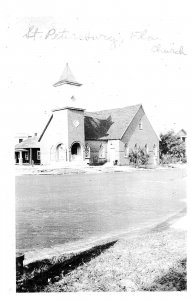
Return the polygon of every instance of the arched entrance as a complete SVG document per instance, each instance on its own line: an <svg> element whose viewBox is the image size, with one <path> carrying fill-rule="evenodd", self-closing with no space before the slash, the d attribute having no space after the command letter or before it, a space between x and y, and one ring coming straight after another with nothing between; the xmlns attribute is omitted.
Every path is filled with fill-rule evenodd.
<svg viewBox="0 0 191 300"><path fill-rule="evenodd" d="M72 161L81 160L82 158L82 148L79 142L76 142L72 144L71 149L71 159Z"/></svg>
<svg viewBox="0 0 191 300"><path fill-rule="evenodd" d="M62 144L57 145L56 150L56 160L59 161L66 161L67 159L66 155L67 155L66 151L66 147L61 143Z"/></svg>

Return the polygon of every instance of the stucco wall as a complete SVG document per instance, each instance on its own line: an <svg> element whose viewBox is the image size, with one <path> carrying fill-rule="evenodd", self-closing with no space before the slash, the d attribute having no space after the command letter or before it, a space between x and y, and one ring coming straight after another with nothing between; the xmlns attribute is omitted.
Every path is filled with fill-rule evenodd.
<svg viewBox="0 0 191 300"><path fill-rule="evenodd" d="M67 114L67 110L60 110L62 111L57 111L53 113L53 117L44 134L40 142L41 142L41 163L44 164L49 164L54 159L51 159L50 150L52 146L55 146L61 143L63 143L68 149L68 127Z"/></svg>
<svg viewBox="0 0 191 300"><path fill-rule="evenodd" d="M56 161L56 155L51 155L51 147L54 146L55 150L57 145L62 143L66 147L67 155L67 160L71 160L71 145L75 142L79 142L82 147L83 155L84 159L84 112L75 110L64 109L64 110L53 111L53 117L44 134L41 140L41 164L48 164ZM78 121L80 125L74 126L73 121Z"/></svg>

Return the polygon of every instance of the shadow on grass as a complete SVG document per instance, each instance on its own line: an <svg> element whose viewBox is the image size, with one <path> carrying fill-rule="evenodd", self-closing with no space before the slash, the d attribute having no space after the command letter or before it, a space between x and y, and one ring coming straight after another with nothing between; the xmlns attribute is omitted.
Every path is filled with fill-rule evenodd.
<svg viewBox="0 0 191 300"><path fill-rule="evenodd" d="M79 266L90 261L93 258L99 256L102 252L111 247L118 241L116 240L102 245L96 246L88 250L82 252L78 254L74 255L70 258L66 259L59 259L55 262L51 262L51 260L46 259L42 261L37 261L28 265L24 267L23 274L17 275L16 292L41 292L46 285L50 282L54 282L58 281L65 275L75 269Z"/></svg>
<svg viewBox="0 0 191 300"><path fill-rule="evenodd" d="M175 267L170 269L168 273L159 279L155 281L152 285L153 286L146 287L141 290L146 291L186 291L187 289L187 273L186 268L187 262L186 264L186 259L179 261Z"/></svg>

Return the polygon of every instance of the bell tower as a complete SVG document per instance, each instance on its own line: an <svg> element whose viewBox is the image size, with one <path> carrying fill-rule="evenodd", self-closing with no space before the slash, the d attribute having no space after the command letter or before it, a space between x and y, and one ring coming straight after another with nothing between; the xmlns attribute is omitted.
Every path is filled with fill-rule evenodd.
<svg viewBox="0 0 191 300"><path fill-rule="evenodd" d="M52 110L52 116L48 126L43 135L41 139L41 142L43 146L42 148L44 152L42 156L46 159L46 163L57 162L61 163L75 161L82 162L84 159L85 138L84 133L84 109L80 108L74 107L75 96L70 94L74 91L73 90L83 85L77 81L71 71L67 63L61 76L57 82L53 86L58 89L62 86L64 86L65 97L68 91L67 105L63 107L59 107Z"/></svg>

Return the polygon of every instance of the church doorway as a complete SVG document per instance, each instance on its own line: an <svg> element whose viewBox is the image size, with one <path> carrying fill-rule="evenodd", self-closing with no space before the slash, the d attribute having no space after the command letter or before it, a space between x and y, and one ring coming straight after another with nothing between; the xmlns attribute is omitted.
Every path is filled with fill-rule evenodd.
<svg viewBox="0 0 191 300"><path fill-rule="evenodd" d="M71 146L71 159L72 161L81 160L82 158L82 151L80 143L76 142Z"/></svg>

